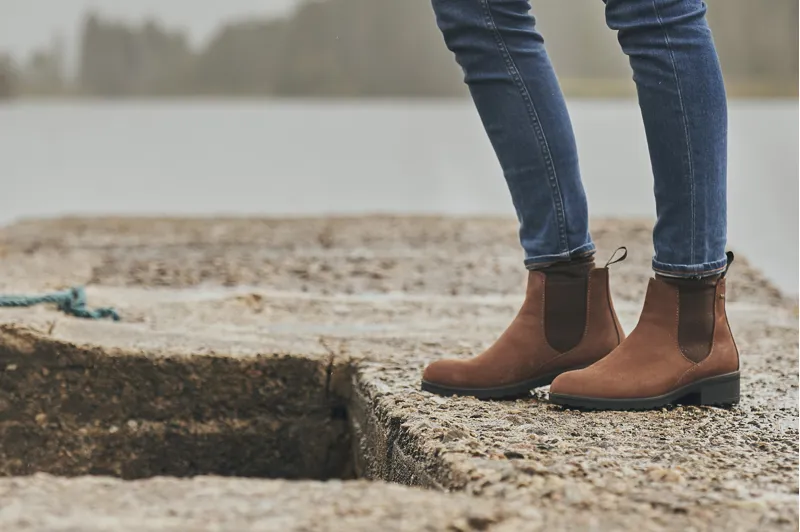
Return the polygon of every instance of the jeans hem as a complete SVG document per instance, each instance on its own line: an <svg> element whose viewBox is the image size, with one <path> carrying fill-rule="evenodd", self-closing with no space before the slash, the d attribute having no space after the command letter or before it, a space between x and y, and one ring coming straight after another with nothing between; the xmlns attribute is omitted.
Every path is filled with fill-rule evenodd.
<svg viewBox="0 0 800 532"><path fill-rule="evenodd" d="M535 270L557 262L564 262L573 259L581 258L595 253L596 249L594 243L588 243L576 248L571 251L558 254L542 255L525 259L524 263L527 270Z"/></svg>
<svg viewBox="0 0 800 532"><path fill-rule="evenodd" d="M690 265L682 265L663 263L653 259L652 264L653 270L658 274L669 277L682 278L692 278L713 276L724 272L727 266L727 259L725 258L720 260L706 263Z"/></svg>

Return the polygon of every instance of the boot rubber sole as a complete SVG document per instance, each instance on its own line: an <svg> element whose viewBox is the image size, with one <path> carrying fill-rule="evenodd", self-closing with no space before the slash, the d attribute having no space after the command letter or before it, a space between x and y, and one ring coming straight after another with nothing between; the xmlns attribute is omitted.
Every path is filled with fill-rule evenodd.
<svg viewBox="0 0 800 532"><path fill-rule="evenodd" d="M735 372L704 379L687 385L660 396L621 399L588 397L553 393L549 393L550 403L572 408L594 410L646 410L659 408L672 404L703 405L729 407L740 402L740 372Z"/></svg>
<svg viewBox="0 0 800 532"><path fill-rule="evenodd" d="M513 398L528 395L530 391L536 388L549 385L557 376L568 371L583 369L583 367L577 367L563 370L516 383L496 387L478 388L450 387L423 380L421 386L422 390L439 395L446 396L468 396L475 397L479 399L502 399Z"/></svg>

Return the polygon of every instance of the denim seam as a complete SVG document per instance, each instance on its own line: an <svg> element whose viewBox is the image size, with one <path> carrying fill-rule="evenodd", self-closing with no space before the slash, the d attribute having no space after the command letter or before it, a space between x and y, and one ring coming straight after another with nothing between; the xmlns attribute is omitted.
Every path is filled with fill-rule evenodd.
<svg viewBox="0 0 800 532"><path fill-rule="evenodd" d="M542 255L535 257L525 259L524 264L527 269L531 269L531 266L542 266L552 262L560 262L564 259L570 260L579 258L596 253L596 248L594 243L590 243L584 244L568 252L548 255Z"/></svg>
<svg viewBox="0 0 800 532"><path fill-rule="evenodd" d="M690 262L695 263L696 225L696 207L694 169L691 138L687 115L682 92L680 79L673 50L667 29L660 14L657 4L657 0L652 0L655 14L664 35L664 39L669 55L678 96L684 130L686 145L690 194L691 214L690 247Z"/></svg>
<svg viewBox="0 0 800 532"><path fill-rule="evenodd" d="M711 267L716 268L720 266L724 267L727 263L727 258L702 263L686 264L679 264L663 262L654 257L652 262L658 266L665 269L686 270Z"/></svg>
<svg viewBox="0 0 800 532"><path fill-rule="evenodd" d="M532 99L526 85L522 79L517 66L495 22L488 0L481 0L484 9L485 21L494 35L496 44L505 61L508 73L518 90L526 106L531 126L543 156L550 183L554 208L556 212L560 243L564 253L569 253L569 245L566 232L566 221L564 212L563 199L558 181L557 175L547 140L542 130L540 121Z"/></svg>
<svg viewBox="0 0 800 532"><path fill-rule="evenodd" d="M727 261L723 260L700 264L692 265L679 265L664 263L654 260L652 265L654 272L671 277L679 277L683 278L687 277L710 276L723 272L727 266Z"/></svg>
<svg viewBox="0 0 800 532"><path fill-rule="evenodd" d="M715 269L694 271L680 271L660 269L654 267L653 270L657 273L666 277L689 278L711 276L716 275L723 272L725 268L724 267Z"/></svg>

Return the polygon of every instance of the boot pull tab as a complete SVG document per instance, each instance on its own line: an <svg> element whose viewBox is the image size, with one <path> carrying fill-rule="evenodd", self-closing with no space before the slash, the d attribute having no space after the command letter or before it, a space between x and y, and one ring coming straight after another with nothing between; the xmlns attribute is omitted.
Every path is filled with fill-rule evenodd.
<svg viewBox="0 0 800 532"><path fill-rule="evenodd" d="M727 262L726 266L723 272L720 277L720 278L724 278L726 277L729 270L734 261L735 257L733 252L729 251L726 254Z"/></svg>
<svg viewBox="0 0 800 532"><path fill-rule="evenodd" d="M628 255L628 251L626 247L623 246L616 249L611 256L605 266L607 268L612 265L625 261ZM619 258L615 258L620 251L624 252Z"/></svg>

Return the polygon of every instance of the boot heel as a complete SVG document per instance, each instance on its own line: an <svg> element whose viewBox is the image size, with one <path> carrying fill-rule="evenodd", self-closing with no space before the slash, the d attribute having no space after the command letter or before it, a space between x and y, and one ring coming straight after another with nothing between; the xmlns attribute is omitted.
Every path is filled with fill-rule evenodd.
<svg viewBox="0 0 800 532"><path fill-rule="evenodd" d="M737 374L728 376L703 384L698 392L700 405L725 405L729 406L740 402L740 377L738 373Z"/></svg>

